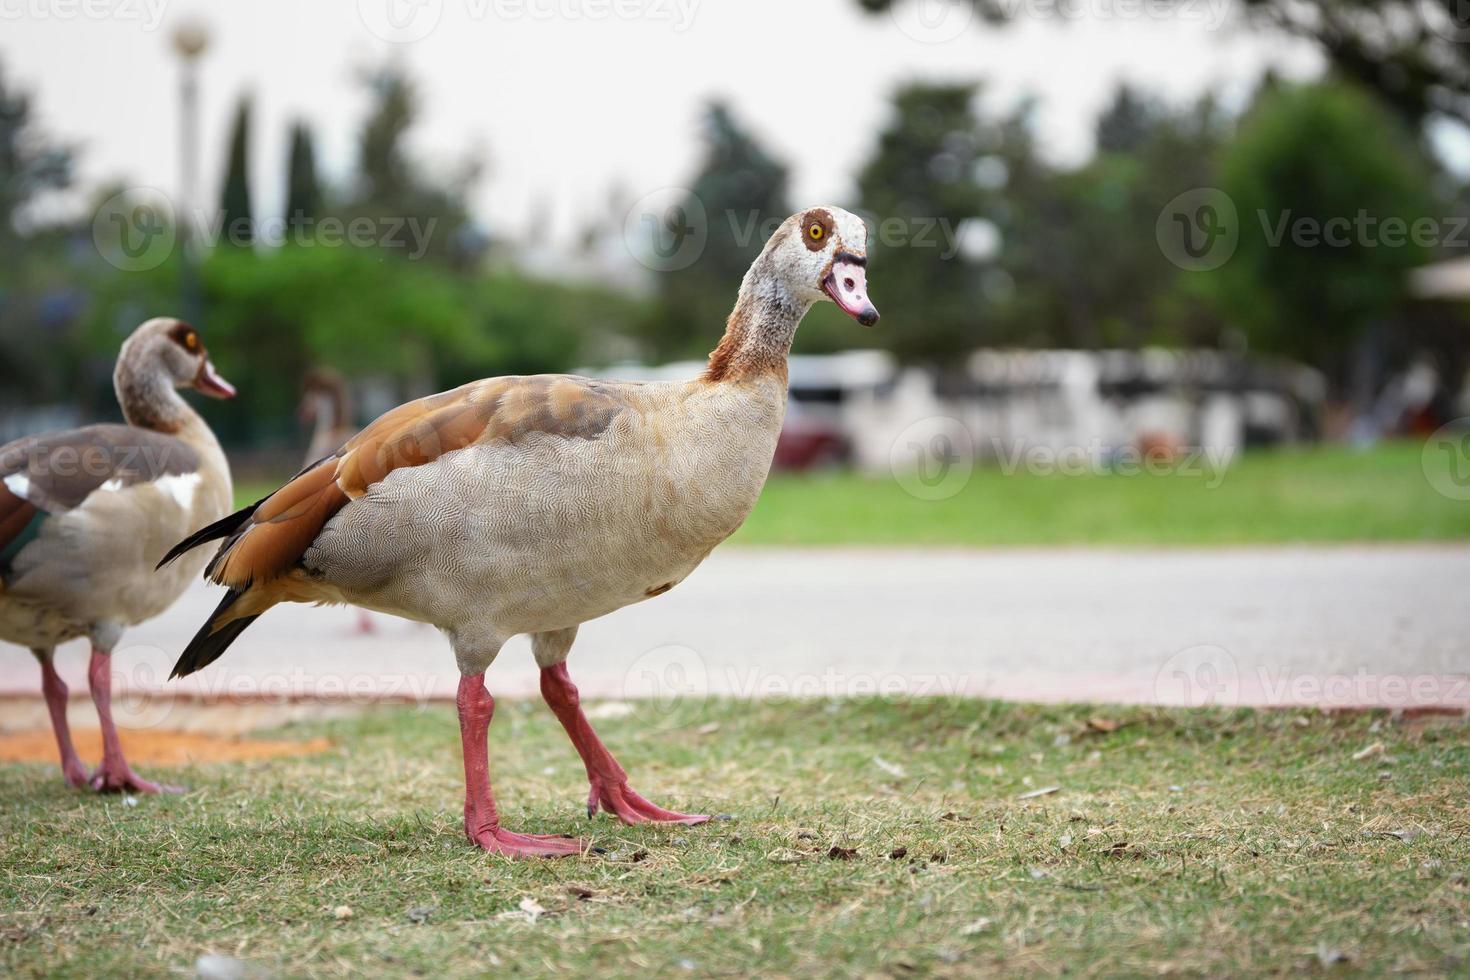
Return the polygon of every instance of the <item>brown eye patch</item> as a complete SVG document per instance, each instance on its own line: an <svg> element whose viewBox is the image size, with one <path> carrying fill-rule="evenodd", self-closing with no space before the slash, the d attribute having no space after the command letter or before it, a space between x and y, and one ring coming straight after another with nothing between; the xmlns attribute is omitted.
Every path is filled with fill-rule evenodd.
<svg viewBox="0 0 1470 980"><path fill-rule="evenodd" d="M829 212L824 209L813 209L802 216L801 235L802 239L808 249L814 251L819 251L827 247L833 228L833 219Z"/></svg>
<svg viewBox="0 0 1470 980"><path fill-rule="evenodd" d="M170 338L176 343L190 353L198 353L202 348L202 343L196 330L190 325L183 323L179 323L169 333Z"/></svg>

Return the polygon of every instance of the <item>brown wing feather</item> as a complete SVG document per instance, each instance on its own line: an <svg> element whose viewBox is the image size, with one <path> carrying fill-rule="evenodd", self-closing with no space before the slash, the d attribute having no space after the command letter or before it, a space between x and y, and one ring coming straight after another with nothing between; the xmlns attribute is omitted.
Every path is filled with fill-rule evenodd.
<svg viewBox="0 0 1470 980"><path fill-rule="evenodd" d="M211 564L207 574L214 581L240 591L248 589L253 582L268 580L285 572L299 560L325 524L349 499L335 482L336 459L327 459L288 483L261 504L244 528L227 541Z"/></svg>
<svg viewBox="0 0 1470 980"><path fill-rule="evenodd" d="M399 406L375 420L334 454L296 477L266 500L224 544L206 573L214 581L240 591L283 574L297 563L333 515L396 469L421 465L473 444L502 440L513 443L535 431L567 438L596 439L626 406L624 389L569 376L493 378Z"/></svg>

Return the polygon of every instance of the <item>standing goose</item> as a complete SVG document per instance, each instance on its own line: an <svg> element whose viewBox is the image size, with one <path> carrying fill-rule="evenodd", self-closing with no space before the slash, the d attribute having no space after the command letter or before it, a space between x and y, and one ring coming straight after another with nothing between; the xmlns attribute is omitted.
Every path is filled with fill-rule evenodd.
<svg viewBox="0 0 1470 980"><path fill-rule="evenodd" d="M555 375L487 379L404 405L383 415L340 449L265 499L202 530L172 549L170 560L208 541L224 539L205 574L229 591L174 666L173 676L188 675L215 661L252 621L279 602L352 603L437 625L450 640L461 674L457 698L466 779L465 830L485 850L515 855L573 855L584 844L564 837L516 834L501 827L488 777L487 730L495 707L483 674L510 636L530 633L542 693L581 756L590 782L589 817L600 807L626 822L701 823L709 817L663 810L630 789L627 775L590 726L564 664L581 623L672 589L747 518L767 477L785 411L788 353L798 324L813 304L827 297L866 326L879 318L865 291L866 226L854 214L828 206L785 220L748 271L723 337L701 377L687 382L637 384Z"/></svg>
<svg viewBox="0 0 1470 980"><path fill-rule="evenodd" d="M40 662L44 691L67 783L100 791L158 792L171 789L138 777L125 760L111 713L111 654L124 629L161 614L177 599L204 561L192 560L157 575L152 566L177 538L228 513L233 495L226 457L208 426L175 390L187 386L214 398L232 398L236 391L216 373L197 331L176 319L156 318L143 323L122 345L113 381L126 424L105 424L20 439L0 447L0 638L29 647ZM73 746L66 719L68 690L53 666L56 645L85 635L93 644L88 677L103 736L103 760L89 779Z"/></svg>
<svg viewBox="0 0 1470 980"><path fill-rule="evenodd" d="M311 426L311 435L305 463L309 466L343 446L358 430L352 425L352 414L347 386L343 378L330 370L318 369L309 372L304 380L299 415L302 423Z"/></svg>

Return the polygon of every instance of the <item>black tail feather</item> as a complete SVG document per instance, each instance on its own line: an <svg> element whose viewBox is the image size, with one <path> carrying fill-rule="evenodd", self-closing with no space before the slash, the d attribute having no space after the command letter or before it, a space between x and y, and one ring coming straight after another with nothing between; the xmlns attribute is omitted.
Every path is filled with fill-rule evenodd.
<svg viewBox="0 0 1470 980"><path fill-rule="evenodd" d="M214 624L243 593L229 589L220 604L190 642L174 666L170 676L170 680L191 674L216 661L235 640L259 615L254 615L234 620L215 630Z"/></svg>
<svg viewBox="0 0 1470 980"><path fill-rule="evenodd" d="M174 546L157 565L156 569L161 568L192 549L210 541L226 538L244 523L267 498L262 499L199 530Z"/></svg>

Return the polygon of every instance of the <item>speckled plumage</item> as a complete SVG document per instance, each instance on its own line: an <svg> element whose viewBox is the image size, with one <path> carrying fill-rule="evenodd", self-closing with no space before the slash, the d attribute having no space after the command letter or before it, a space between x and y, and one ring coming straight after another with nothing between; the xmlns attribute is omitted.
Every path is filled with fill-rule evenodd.
<svg viewBox="0 0 1470 980"><path fill-rule="evenodd" d="M466 773L466 834L480 846L507 854L576 854L578 843L514 834L500 828L488 782L484 735L494 708L482 675L509 637L528 632L542 675L542 691L588 766L590 814L600 806L626 821L702 822L708 817L663 810L637 795L586 719L564 665L579 624L670 590L745 521L766 480L783 420L789 351L798 323L813 304L828 297L864 324L878 319L865 291L866 229L857 217L832 207L797 214L783 223L747 273L725 332L702 377L683 382L631 384L557 375L487 379L398 407L262 502L198 533L173 549L176 557L208 541L224 539L205 574L230 591L180 657L173 675L187 675L218 658L248 624L278 602L349 603L434 624L448 636L463 675L458 698Z"/></svg>

